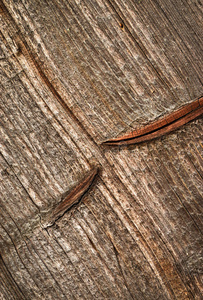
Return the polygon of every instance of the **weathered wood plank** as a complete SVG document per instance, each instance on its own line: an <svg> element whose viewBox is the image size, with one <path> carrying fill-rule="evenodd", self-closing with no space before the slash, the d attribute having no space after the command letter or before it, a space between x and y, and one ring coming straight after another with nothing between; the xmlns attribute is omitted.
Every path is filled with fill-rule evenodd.
<svg viewBox="0 0 203 300"><path fill-rule="evenodd" d="M202 247L202 178L203 174L202 149L202 119L196 120L165 137L136 146L114 148L110 149L101 145L103 141L117 136L122 132L128 132L175 110L202 95L201 62L202 58L200 5L198 1L116 1L109 0L81 1L50 1L11 0L1 1L0 22L0 91L0 196L1 210L0 233L0 256L1 299L201 299ZM96 164L100 165L101 171L91 190L84 196L82 202L68 212L53 226L44 230L41 222L42 215L49 213L60 201L62 196L76 186L80 180Z"/></svg>

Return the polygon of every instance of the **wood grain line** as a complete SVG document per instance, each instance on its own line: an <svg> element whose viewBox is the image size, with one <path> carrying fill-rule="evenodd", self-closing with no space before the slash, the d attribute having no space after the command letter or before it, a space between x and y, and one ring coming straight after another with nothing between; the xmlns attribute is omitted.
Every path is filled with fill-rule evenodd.
<svg viewBox="0 0 203 300"><path fill-rule="evenodd" d="M99 169L100 168L96 167L92 170L91 170L87 177L84 178L76 187L72 189L68 195L57 205L51 214L47 219L43 225L43 228L51 227L56 221L60 218L74 205L80 202L80 201L82 197L88 190L92 184L95 178L98 173Z"/></svg>
<svg viewBox="0 0 203 300"><path fill-rule="evenodd" d="M53 95L62 106L67 113L69 113L70 117L76 122L85 133L88 137L93 143L95 146L96 144L90 133L88 132L83 124L72 111L69 107L68 105L54 86L51 81L47 73L44 72L41 66L42 64L32 48L31 45L29 45L19 27L5 4L0 0L0 12L4 13L8 20L7 19L8 24L9 24L15 28L16 28L17 34L18 35L13 36L13 38L15 42L18 47L18 51L17 55L19 56L22 54L30 65L34 68L32 69L39 74L42 80Z"/></svg>
<svg viewBox="0 0 203 300"><path fill-rule="evenodd" d="M9 299L26 299L25 294L24 296L23 292L18 284L15 280L12 273L9 269L5 263L1 254L0 255L0 271L1 285L3 282L7 282L8 283L9 291L8 295L9 294L11 298ZM3 293L1 293L2 298L3 297ZM1 292L3 292L2 290Z"/></svg>
<svg viewBox="0 0 203 300"><path fill-rule="evenodd" d="M141 128L133 131L120 137L103 142L103 144L108 145L127 145L139 143L151 140L157 138L161 136L177 129L187 123L199 117L203 114L203 96L193 102L186 105L174 112L163 118Z"/></svg>

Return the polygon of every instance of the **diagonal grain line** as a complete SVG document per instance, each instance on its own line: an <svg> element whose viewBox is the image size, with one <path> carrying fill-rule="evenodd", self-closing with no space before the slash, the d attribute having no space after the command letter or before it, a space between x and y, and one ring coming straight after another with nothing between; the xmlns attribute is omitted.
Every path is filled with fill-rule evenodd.
<svg viewBox="0 0 203 300"><path fill-rule="evenodd" d="M25 193L28 197L29 199L37 210L39 211L39 207L33 200L25 186L24 186L22 182L18 176L15 172L11 164L10 165L6 158L4 154L3 156L3 154L0 150L0 155L2 158L7 164L12 171L12 172L14 175L17 181Z"/></svg>
<svg viewBox="0 0 203 300"><path fill-rule="evenodd" d="M163 8L158 1L153 1L153 3L157 8L158 11L162 11L161 12L167 20L171 26L175 31L177 35L181 41L181 43L184 47L184 50L186 49L188 52L192 54L190 47L188 47L187 43L182 39L180 34L177 29L177 27L173 25L172 21L170 19L167 15L165 10ZM202 76L200 75L201 73L201 66L199 63L200 70L198 70L196 66L194 64L192 60L188 60L187 58L187 54L185 54L185 57L190 64L192 64L192 65L194 69L197 73L198 78L201 84L202 84ZM187 26L190 26L186 20L185 19L185 24L187 24ZM181 14L181 17L184 18L184 14ZM181 51L181 52L185 52L186 51ZM200 44L201 46L201 42L200 40ZM200 49L202 48L200 47L199 47Z"/></svg>
<svg viewBox="0 0 203 300"><path fill-rule="evenodd" d="M90 272L92 278L93 273L92 272L92 267L89 265L94 265L95 268L102 269L103 271L102 278L99 279L103 281L106 285L108 281L109 280L114 283L114 288L112 288L111 292L110 296L109 294L110 299L117 299L118 297L117 291L120 290L120 285L119 285L115 276L114 272L111 271L111 269L106 262L106 259L105 259L102 254L103 252L103 248L97 239L97 242L92 238L91 233L93 234L92 229L89 225L87 222L85 227L84 223L81 223L76 215L75 219L80 227L80 228L79 232L78 230L73 223L70 225L71 231L72 232L79 234L80 238L86 243L90 244L93 247L88 247L85 256L83 250L81 253L81 247L77 250L77 255L80 255L81 259L85 262L82 264L86 267L90 266L89 271ZM104 299L106 299L105 296L105 291L101 287L97 280L96 281L96 285L99 291L103 294L104 294ZM94 256L97 258L95 259L92 258L92 249L94 249ZM116 291L115 289L116 286Z"/></svg>
<svg viewBox="0 0 203 300"><path fill-rule="evenodd" d="M13 26L14 25L17 30L18 36L14 36L15 42L18 46L18 55L19 55L23 54L24 56L34 69L38 73L45 84L49 90L61 105L63 108L76 123L81 129L84 133L85 132L89 139L96 145L96 143L85 127L82 123L72 111L69 107L68 105L54 86L43 70L42 71L41 63L37 57L36 59L36 55L30 45L28 45L27 41L26 41L24 36L15 20L9 11L9 10L5 4L0 0L0 11L5 14L8 23L10 22L11 26Z"/></svg>
<svg viewBox="0 0 203 300"><path fill-rule="evenodd" d="M110 203L110 207L116 215L120 220L120 221L127 229L129 233L129 234L136 244L138 238L140 242L138 246L139 250L142 254L146 262L148 263L149 267L156 277L157 275L157 271L159 275L160 274L164 271L161 265L157 256L154 252L150 246L149 242L137 226L134 219L131 214L129 214L119 203L119 209L120 207L123 215L122 218L119 215L117 209L115 209ZM106 184L104 182L104 185L107 191L109 196L115 199L116 202L118 202L116 198ZM134 229L134 232L129 230L127 224L131 224ZM119 177L117 177L117 181L118 181L122 182ZM126 251L130 251L127 245L126 250ZM153 223L149 215L149 217L151 224ZM164 282L164 286L169 284ZM106 231L104 228L103 230L106 235ZM127 194L130 191L126 190ZM99 225L103 227L102 223ZM103 195L104 195L102 191L100 191ZM109 234L107 234L107 235L109 239ZM93 211L91 210L94 215L95 215ZM94 218L98 219L96 216Z"/></svg>
<svg viewBox="0 0 203 300"><path fill-rule="evenodd" d="M203 97L202 97L188 104L174 112L163 118L139 129L135 130L130 133L117 138L108 140L102 143L105 145L129 145L143 142L151 140L157 138L177 129L182 126L191 121L199 117L203 114Z"/></svg>
<svg viewBox="0 0 203 300"><path fill-rule="evenodd" d="M150 58L150 55L147 49L143 44L141 40L137 34L136 34L134 30L132 33L131 27L124 15L120 9L113 0L107 0L108 3L111 8L115 13L119 21L119 23L123 25L125 29L126 32L135 44L139 51L143 56L145 58L146 58L151 68L155 74L156 74L160 81L166 89L167 88L173 99L175 96L173 91L171 91L170 85L171 86L170 82L167 79L163 74L160 68L152 62Z"/></svg>
<svg viewBox="0 0 203 300"><path fill-rule="evenodd" d="M59 283L57 279L55 278L53 269L51 270L50 264L49 266L47 262L46 264L46 260L43 259L43 255L45 251L45 250L42 246L41 241L36 235L36 237L35 241L37 242L37 246L33 243L32 239L29 239L29 245L32 251L32 253L34 252L38 258L38 262L41 261L41 265L40 267L43 271L43 272L47 271L49 275L54 281L56 283L53 287L56 293L58 294L60 290L60 295L57 296L61 298L62 293L65 298L64 290L63 292L62 288ZM44 250L43 254L40 250L39 252L39 247L43 249ZM50 259L49 255L48 254L47 258ZM29 246L26 243L27 247ZM42 268L41 266L43 266L43 270ZM29 250L31 253L30 249ZM55 298L58 299L60 298Z"/></svg>
<svg viewBox="0 0 203 300"><path fill-rule="evenodd" d="M54 233L54 231L52 237L56 244L60 249L62 251L62 255L60 255L60 260L66 270L68 273L67 262L71 264L72 269L74 269L75 274L79 277L83 284L87 286L86 287L91 295L93 296L92 292L86 284L84 278L80 272L77 267L71 259L67 252L60 243L58 236L56 237ZM96 286L95 278L94 280L88 269L88 275L91 276L91 279L94 283ZM74 297L75 293L75 292L70 290L72 293L71 299L77 299L77 297ZM44 231L43 233L45 238L47 239L47 236ZM80 289L78 286L77 289L80 293ZM55 251L56 251L55 248L51 248ZM72 274L73 276L74 278L74 274ZM52 246L51 243L50 246ZM71 278L70 280L72 280ZM75 284L74 282L73 284Z"/></svg>
<svg viewBox="0 0 203 300"><path fill-rule="evenodd" d="M20 255L20 248L18 247L13 239L12 235L11 235L3 224L1 224L2 229L5 231L9 238L12 243L12 244L14 248L14 253L12 257L10 258L12 261L17 258L20 262L21 268L21 270L27 273L24 282L29 285L30 292L32 292L34 296L34 291L30 288L34 286L33 284L35 284L38 289L39 287L33 278L29 269L30 268L27 268L25 263L23 259ZM30 284L30 283L30 278L32 282L32 284ZM15 254L15 259L14 257ZM28 280L27 278L28 275Z"/></svg>
<svg viewBox="0 0 203 300"><path fill-rule="evenodd" d="M110 92L105 87L103 80L97 81L97 85L100 82L101 92L92 80L87 72L85 72L84 68L81 68L80 63L75 57L75 53L69 52L76 63L81 73L94 89L104 105L111 111L115 118L122 122L124 121L118 116L116 109L112 109L108 102L105 98L112 97ZM92 48L96 56L89 53L88 58L92 58L92 62L90 63L89 59L86 59L86 64L87 62L90 68L88 72L92 74L94 77L98 77L94 72L95 67L101 72L103 72L101 68L98 63L97 59L101 60L101 62L107 64L106 67L110 68L114 75L114 79L118 80L114 84L118 84L124 88L125 88L125 85L120 83L117 78L113 69L109 66L108 61L104 61L103 57L99 53L93 43ZM75 11L74 7L69 3L65 3L68 9L70 9L73 15L77 15L78 18L74 18L76 19L80 28L80 30L84 30L83 29L84 24L80 20L80 18L87 23L91 27L92 33L91 35L86 31L82 33L88 38L92 38L93 33L96 34L93 27L81 10L80 13L82 16L78 17L79 11ZM81 55L80 60L84 59L83 58L80 53L81 51L79 41L78 39L74 39L72 35L69 32L69 36L71 40L77 48L78 52ZM64 30L69 26L67 17L63 14L62 10L59 16L63 18L62 26L64 26L64 22L66 25ZM115 91L117 98L118 103L122 100L127 106L127 103L116 89ZM83 47L88 51L86 46L83 42ZM121 106L118 106L117 109L123 110ZM55 5L59 5L56 0ZM132 110L131 106L127 107ZM112 55L110 59L113 59ZM105 88L105 94L103 94ZM127 116L130 120L129 116ZM108 120L111 121L111 119ZM116 101L115 104L116 106Z"/></svg>
<svg viewBox="0 0 203 300"><path fill-rule="evenodd" d="M113 267L108 265L109 258L112 262L112 256L111 258L106 255L105 254L105 246L107 246L106 242L104 247L104 245L94 236L95 232L91 225L92 225L91 218L89 222L82 217L75 216L78 223L82 229L87 239L87 240L91 245L95 252L95 254L99 259L98 261L100 266L103 266L106 271L113 279L114 280L114 284L117 286L117 290L121 290L122 289L120 281L115 273L115 269L111 268ZM101 232L105 234L105 230L101 227ZM95 219L97 219L94 215L91 209L90 210ZM79 215L83 216L83 213L82 215L80 211L79 213L78 211ZM115 297L116 300L118 296L117 294L116 296L114 292ZM87 252L91 253L92 249L91 251ZM101 237L102 239L102 234Z"/></svg>
<svg viewBox="0 0 203 300"><path fill-rule="evenodd" d="M3 277L10 283L10 287L12 287L12 291L15 293L15 297L20 300L21 299L26 299L25 294L24 296L23 292L18 284L14 278L11 271L8 268L4 261L0 253L0 267L2 274Z"/></svg>

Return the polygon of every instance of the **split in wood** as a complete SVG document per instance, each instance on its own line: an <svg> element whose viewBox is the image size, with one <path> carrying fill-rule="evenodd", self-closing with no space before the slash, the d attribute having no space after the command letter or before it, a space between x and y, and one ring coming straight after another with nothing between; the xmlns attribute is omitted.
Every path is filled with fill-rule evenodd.
<svg viewBox="0 0 203 300"><path fill-rule="evenodd" d="M143 127L139 129L135 130L128 134L126 134L120 137L103 142L104 145L129 145L143 142L151 140L159 137L172 131L173 131L187 123L199 117L203 114L203 96L193 102L186 105L176 111L161 119Z"/></svg>
<svg viewBox="0 0 203 300"><path fill-rule="evenodd" d="M88 174L88 176L83 179L77 186L70 191L70 192L56 207L46 219L45 222L42 222L42 227L45 228L50 227L59 219L74 205L80 202L80 201L82 197L88 190L92 184L95 178L98 173L99 169L100 168L96 167Z"/></svg>

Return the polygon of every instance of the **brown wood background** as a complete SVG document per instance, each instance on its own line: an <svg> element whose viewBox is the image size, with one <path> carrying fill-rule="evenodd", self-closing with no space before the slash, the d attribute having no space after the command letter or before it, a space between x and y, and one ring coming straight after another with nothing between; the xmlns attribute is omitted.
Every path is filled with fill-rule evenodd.
<svg viewBox="0 0 203 300"><path fill-rule="evenodd" d="M109 147L100 144L104 141L139 127L171 112L202 95L202 3L198 0L11 0L2 0L0 4L0 203L0 299L163 299L201 299L202 283L202 191L203 164L202 155L202 119L191 122L175 132L153 141L128 147ZM96 164L100 165L99 176L80 204L71 209L52 227L45 229L41 227L43 214L51 212L53 206L59 202L63 194L79 183L81 178Z"/></svg>

